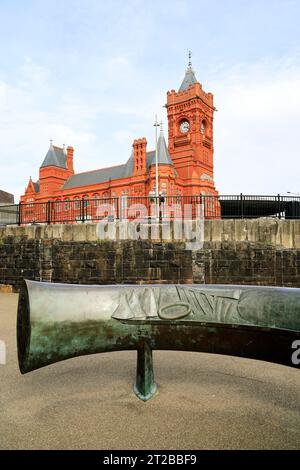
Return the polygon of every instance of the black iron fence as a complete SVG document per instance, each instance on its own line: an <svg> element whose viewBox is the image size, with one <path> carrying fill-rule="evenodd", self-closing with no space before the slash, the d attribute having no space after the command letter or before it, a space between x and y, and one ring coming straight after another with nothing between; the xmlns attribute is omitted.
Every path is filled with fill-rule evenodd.
<svg viewBox="0 0 300 470"><path fill-rule="evenodd" d="M105 219L110 220L129 220L136 219L140 221L148 221L152 219L194 219L202 217L205 219L246 218L271 217L290 219L300 219L300 196L289 196L245 195L234 195L211 196L205 195L197 196L137 197L122 196L118 198L90 198L63 200L0 206L0 225L19 224L17 225L34 224L76 223L95 222Z"/></svg>

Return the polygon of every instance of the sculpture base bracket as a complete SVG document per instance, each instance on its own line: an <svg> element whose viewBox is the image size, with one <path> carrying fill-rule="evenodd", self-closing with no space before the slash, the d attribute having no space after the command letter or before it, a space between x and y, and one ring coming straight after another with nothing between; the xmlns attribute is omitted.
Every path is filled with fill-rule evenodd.
<svg viewBox="0 0 300 470"><path fill-rule="evenodd" d="M157 388L154 379L153 362L152 351L148 344L149 343L144 342L138 346L137 353L137 365L136 382L133 388L135 393L137 397L143 401L146 401L153 397L156 392Z"/></svg>

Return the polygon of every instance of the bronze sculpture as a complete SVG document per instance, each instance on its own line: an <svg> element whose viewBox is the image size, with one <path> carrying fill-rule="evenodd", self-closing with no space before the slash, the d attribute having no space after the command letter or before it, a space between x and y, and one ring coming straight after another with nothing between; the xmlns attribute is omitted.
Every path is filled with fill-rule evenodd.
<svg viewBox="0 0 300 470"><path fill-rule="evenodd" d="M153 372L152 349L184 350L217 353L259 359L297 367L291 360L293 340L300 339L300 289L247 286L213 285L135 285L101 286L60 284L25 281L19 297L17 328L18 353L20 372L25 373L68 358L101 352L136 349L138 353L135 392L140 399L147 401L156 391Z"/></svg>

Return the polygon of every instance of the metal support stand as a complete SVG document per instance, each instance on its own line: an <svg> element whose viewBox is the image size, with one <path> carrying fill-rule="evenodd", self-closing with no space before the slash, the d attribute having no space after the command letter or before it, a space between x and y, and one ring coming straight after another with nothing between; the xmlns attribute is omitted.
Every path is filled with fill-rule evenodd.
<svg viewBox="0 0 300 470"><path fill-rule="evenodd" d="M149 400L156 392L157 388L154 379L153 364L152 351L147 342L142 342L139 346L137 350L137 367L136 382L134 386L134 391L138 398L144 401Z"/></svg>

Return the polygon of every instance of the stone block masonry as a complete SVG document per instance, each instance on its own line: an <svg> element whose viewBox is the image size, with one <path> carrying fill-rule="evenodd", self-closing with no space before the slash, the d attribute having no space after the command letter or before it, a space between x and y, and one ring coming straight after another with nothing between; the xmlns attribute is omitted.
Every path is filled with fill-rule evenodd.
<svg viewBox="0 0 300 470"><path fill-rule="evenodd" d="M192 251L186 250L185 242L176 240L101 240L97 238L97 228L95 224L77 225L29 226L18 227L12 226L0 228L0 284L11 285L17 291L21 284L23 278L46 281L72 283L95 284L136 283L185 283L275 285L280 286L300 287L300 221L291 221L272 219L254 219L252 220L227 220L205 221L203 248Z"/></svg>

